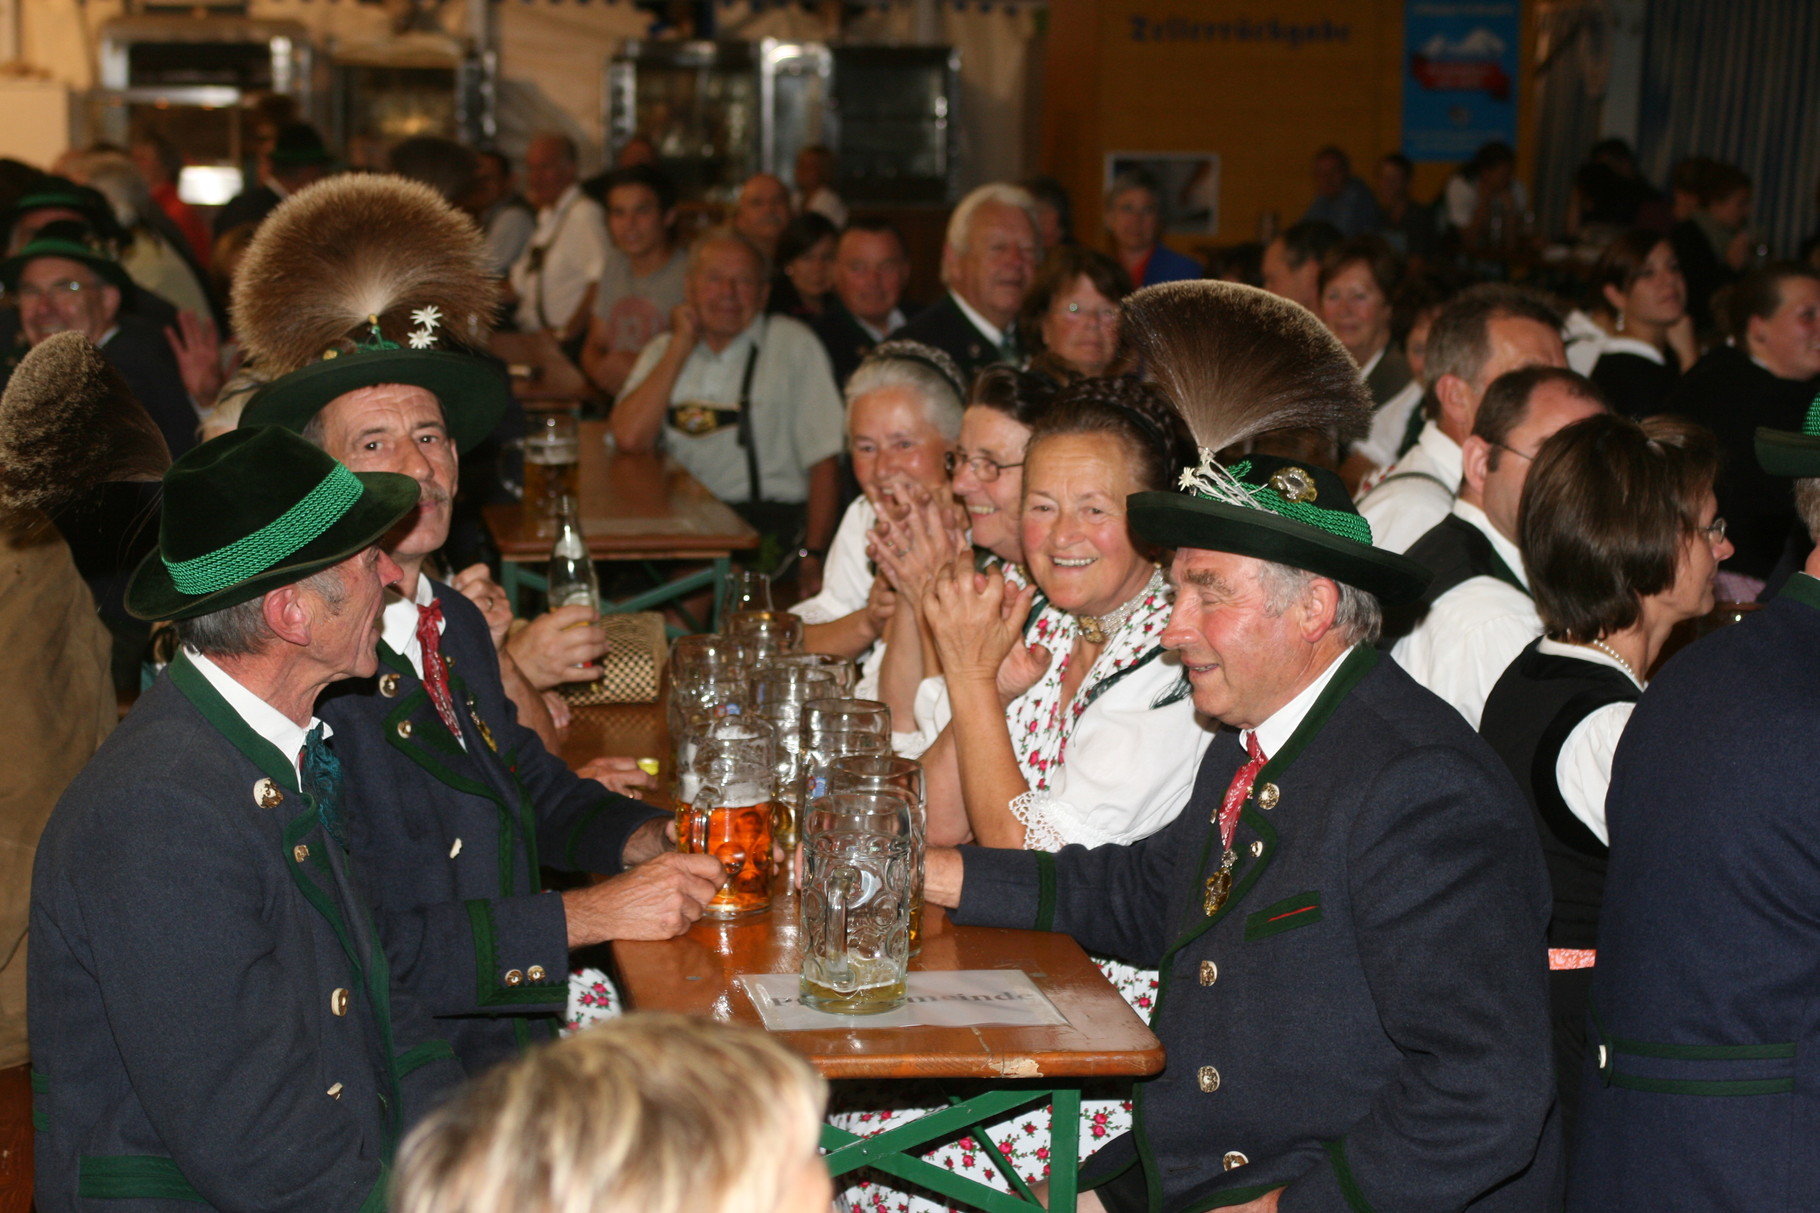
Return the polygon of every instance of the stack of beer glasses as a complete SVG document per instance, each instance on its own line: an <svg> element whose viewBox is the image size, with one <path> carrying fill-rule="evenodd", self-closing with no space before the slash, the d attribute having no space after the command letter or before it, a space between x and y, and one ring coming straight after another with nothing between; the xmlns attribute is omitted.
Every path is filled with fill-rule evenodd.
<svg viewBox="0 0 1820 1213"><path fill-rule="evenodd" d="M851 696L857 679L857 672L853 662L849 659L826 653L797 652L778 655L769 658L765 664L769 666L794 665L809 666L826 670L836 677L839 689L831 694L841 696Z"/></svg>
<svg viewBox="0 0 1820 1213"><path fill-rule="evenodd" d="M770 581L764 574L742 570L735 570L729 574L723 583L720 607L720 619L727 619L734 613L748 610L769 611L773 609Z"/></svg>
<svg viewBox="0 0 1820 1213"><path fill-rule="evenodd" d="M828 1011L850 1014L878 1013L901 1005L905 999L913 841L910 803L895 789L889 791L832 793L811 803L804 821L805 875L800 904L802 937L801 993L807 1004Z"/></svg>
<svg viewBox="0 0 1820 1213"><path fill-rule="evenodd" d="M861 792L894 793L902 795L909 804L913 863L910 894L909 949L912 956L920 952L923 910L924 865L927 842L926 792L923 766L919 761L887 754L849 756L836 760L830 771L829 788L830 793Z"/></svg>
<svg viewBox="0 0 1820 1213"><path fill-rule="evenodd" d="M695 724L692 796L677 800L679 850L715 856L727 876L724 884L703 910L706 917L734 918L762 912L770 907L771 885L775 867L773 844L775 731L770 724L750 715L713 717L698 714Z"/></svg>
<svg viewBox="0 0 1820 1213"><path fill-rule="evenodd" d="M726 616L723 634L740 639L756 662L784 654L801 651L803 624L801 618L787 611L761 610L740 610Z"/></svg>
<svg viewBox="0 0 1820 1213"><path fill-rule="evenodd" d="M778 815L774 824L780 845L790 852L796 847L798 814L801 808L800 723L803 704L812 700L840 694L835 669L817 664L788 663L777 659L759 664L751 682L751 712L772 725L777 733L776 776Z"/></svg>
<svg viewBox="0 0 1820 1213"><path fill-rule="evenodd" d="M672 644L667 673L668 692L666 720L675 755L671 767L673 791L690 778L692 721L697 715L734 716L741 714L750 691L747 683L748 651L739 638L715 635L694 635L680 638Z"/></svg>
<svg viewBox="0 0 1820 1213"><path fill-rule="evenodd" d="M804 780L802 803L806 804L826 794L829 769L836 759L853 755L880 754L888 751L891 734L891 718L888 706L879 701L848 698L813 699L804 704L800 729Z"/></svg>

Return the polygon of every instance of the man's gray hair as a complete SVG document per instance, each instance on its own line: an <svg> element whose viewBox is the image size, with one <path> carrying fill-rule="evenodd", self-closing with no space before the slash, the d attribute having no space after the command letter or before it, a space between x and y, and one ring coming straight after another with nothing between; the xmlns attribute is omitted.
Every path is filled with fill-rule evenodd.
<svg viewBox="0 0 1820 1213"><path fill-rule="evenodd" d="M969 245L974 215L982 206L993 203L1019 208L1029 218L1034 232L1041 232L1034 199L1031 194L1020 186L1004 182L996 182L980 186L967 194L952 212L945 234L946 245L958 254L965 253Z"/></svg>
<svg viewBox="0 0 1820 1213"><path fill-rule="evenodd" d="M1820 545L1820 478L1801 478L1794 481L1794 497L1797 513L1811 540Z"/></svg>
<svg viewBox="0 0 1820 1213"><path fill-rule="evenodd" d="M1343 582L1333 581L1340 594L1333 625L1347 645L1372 644L1378 640L1382 626L1382 612L1377 598L1368 592ZM1269 616L1278 617L1305 593L1308 587L1320 575L1276 562L1260 561L1256 579L1265 596L1264 606Z"/></svg>
<svg viewBox="0 0 1820 1213"><path fill-rule="evenodd" d="M767 283L770 277L769 260L763 251L748 238L729 225L719 225L705 230L693 240L688 249L685 272L689 277L696 273L707 249L719 245L727 244L739 246L748 253L756 265L761 286Z"/></svg>
<svg viewBox="0 0 1820 1213"><path fill-rule="evenodd" d="M276 636L263 617L263 593L246 601L206 614L178 621L174 625L179 643L212 659L252 655L263 651ZM300 589L310 590L323 599L333 613L338 614L347 597L346 584L332 566L297 582Z"/></svg>
<svg viewBox="0 0 1820 1213"><path fill-rule="evenodd" d="M854 403L862 396L881 390L900 387L912 391L922 404L925 419L951 443L958 438L964 407L961 396L962 376L950 357L943 351L917 342L900 340L882 343L862 362L849 379L844 392L849 418Z"/></svg>
<svg viewBox="0 0 1820 1213"><path fill-rule="evenodd" d="M1501 283L1484 283L1467 289L1445 304L1437 315L1429 332L1424 369L1424 386L1431 388L1444 376L1451 374L1482 390L1485 386L1480 376L1491 356L1490 323L1498 319L1527 319L1559 332L1563 319L1544 297L1533 291Z"/></svg>

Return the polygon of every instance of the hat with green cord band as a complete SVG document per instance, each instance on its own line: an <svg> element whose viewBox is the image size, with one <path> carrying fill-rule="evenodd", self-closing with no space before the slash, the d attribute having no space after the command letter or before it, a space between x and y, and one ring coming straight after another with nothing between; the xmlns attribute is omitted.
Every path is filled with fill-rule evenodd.
<svg viewBox="0 0 1820 1213"><path fill-rule="evenodd" d="M1228 466L1219 459L1220 451L1242 452L1285 430L1314 429L1343 436L1363 432L1372 408L1350 354L1307 309L1255 288L1203 279L1146 288L1126 298L1121 335L1186 419L1200 447L1200 466L1183 471L1176 492L1142 492L1127 498L1130 523L1138 537L1160 546L1228 552L1298 568L1371 593L1389 605L1418 599L1432 577L1425 567L1405 556L1374 547L1370 528L1336 473L1315 463L1264 454L1235 454Z"/></svg>
<svg viewBox="0 0 1820 1213"><path fill-rule="evenodd" d="M29 264L40 259L55 258L86 266L106 283L122 292L123 301L132 297L136 289L132 280L114 254L112 246L91 228L77 220L60 220L44 226L15 254L0 262L0 281L10 293L18 290L21 277Z"/></svg>
<svg viewBox="0 0 1820 1213"><path fill-rule="evenodd" d="M457 449L470 450L494 429L509 402L509 379L499 361L473 352L487 349L500 291L486 261L482 236L472 220L427 186L390 175L342 175L309 186L287 199L262 223L235 278L232 307L236 330L263 385L255 390L241 416L242 425L278 425L299 432L329 403L352 391L388 384L420 387L436 396Z"/></svg>
<svg viewBox="0 0 1820 1213"><path fill-rule="evenodd" d="M1820 477L1820 395L1816 395L1808 410L1800 432L1760 427L1755 430L1755 449L1757 460L1764 471L1770 475L1797 478Z"/></svg>
<svg viewBox="0 0 1820 1213"><path fill-rule="evenodd" d="M225 609L335 565L373 545L418 502L419 486L411 477L390 473L355 473L304 439L277 427L241 428L194 448L165 471L159 544L134 572L124 597L128 612L140 619L186 619Z"/></svg>

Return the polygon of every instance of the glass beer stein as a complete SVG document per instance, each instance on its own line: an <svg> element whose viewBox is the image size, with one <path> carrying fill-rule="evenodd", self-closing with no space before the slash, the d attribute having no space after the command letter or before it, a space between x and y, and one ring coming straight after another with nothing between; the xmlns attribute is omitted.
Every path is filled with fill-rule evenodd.
<svg viewBox="0 0 1820 1213"><path fill-rule="evenodd" d="M913 857L909 926L910 956L920 953L923 906L923 891L927 837L926 792L923 766L919 761L887 754L853 755L837 759L830 768L829 792L865 792L894 791L903 795L910 804Z"/></svg>
<svg viewBox="0 0 1820 1213"><path fill-rule="evenodd" d="M707 917L727 919L751 915L769 909L775 865L773 843L775 733L769 724L755 719L732 717L706 720L697 733L692 765L695 780L688 799L679 794L677 805L678 837L680 851L713 855L722 865L727 880L703 910Z"/></svg>
<svg viewBox="0 0 1820 1213"><path fill-rule="evenodd" d="M804 836L806 869L800 901L803 952L801 990L805 1003L822 1010L846 1014L871 1014L893 1009L904 1002L908 956L909 890L912 864L907 801L897 792L832 794L809 807Z"/></svg>

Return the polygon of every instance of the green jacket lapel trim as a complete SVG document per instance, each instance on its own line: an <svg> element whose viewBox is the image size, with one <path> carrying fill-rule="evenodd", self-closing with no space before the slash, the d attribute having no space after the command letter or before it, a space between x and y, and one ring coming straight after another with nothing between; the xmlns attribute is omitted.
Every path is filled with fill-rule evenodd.
<svg viewBox="0 0 1820 1213"><path fill-rule="evenodd" d="M183 1175L175 1160L166 1157L142 1155L84 1155L78 1161L78 1196L89 1199L127 1199L181 1201L207 1204L206 1200Z"/></svg>
<svg viewBox="0 0 1820 1213"><path fill-rule="evenodd" d="M167 666L167 673L172 683L230 743L284 790L301 796L294 762L251 728L215 689L182 651Z"/></svg>
<svg viewBox="0 0 1820 1213"><path fill-rule="evenodd" d="M1214 916L1197 918L1192 912L1185 913L1186 924L1177 940L1166 950L1162 967L1166 967L1171 956L1238 907L1277 855L1278 834L1263 810L1257 807L1257 792L1267 784L1283 778L1306 747L1323 729L1350 692L1376 665L1382 653L1373 646L1359 645L1351 651L1288 740L1267 762L1253 781L1253 792L1241 809L1241 821L1257 833L1264 845L1263 853L1251 863L1248 850L1241 847L1234 871L1233 886L1225 903ZM1206 879L1210 863L1216 859L1217 824L1208 823L1208 840L1196 870L1196 882ZM1191 890L1190 906L1200 905ZM1161 1005L1163 989L1159 988L1157 1006Z"/></svg>
<svg viewBox="0 0 1820 1213"><path fill-rule="evenodd" d="M1778 596L1790 598L1808 607L1820 610L1820 581L1803 572L1797 572L1788 578Z"/></svg>

